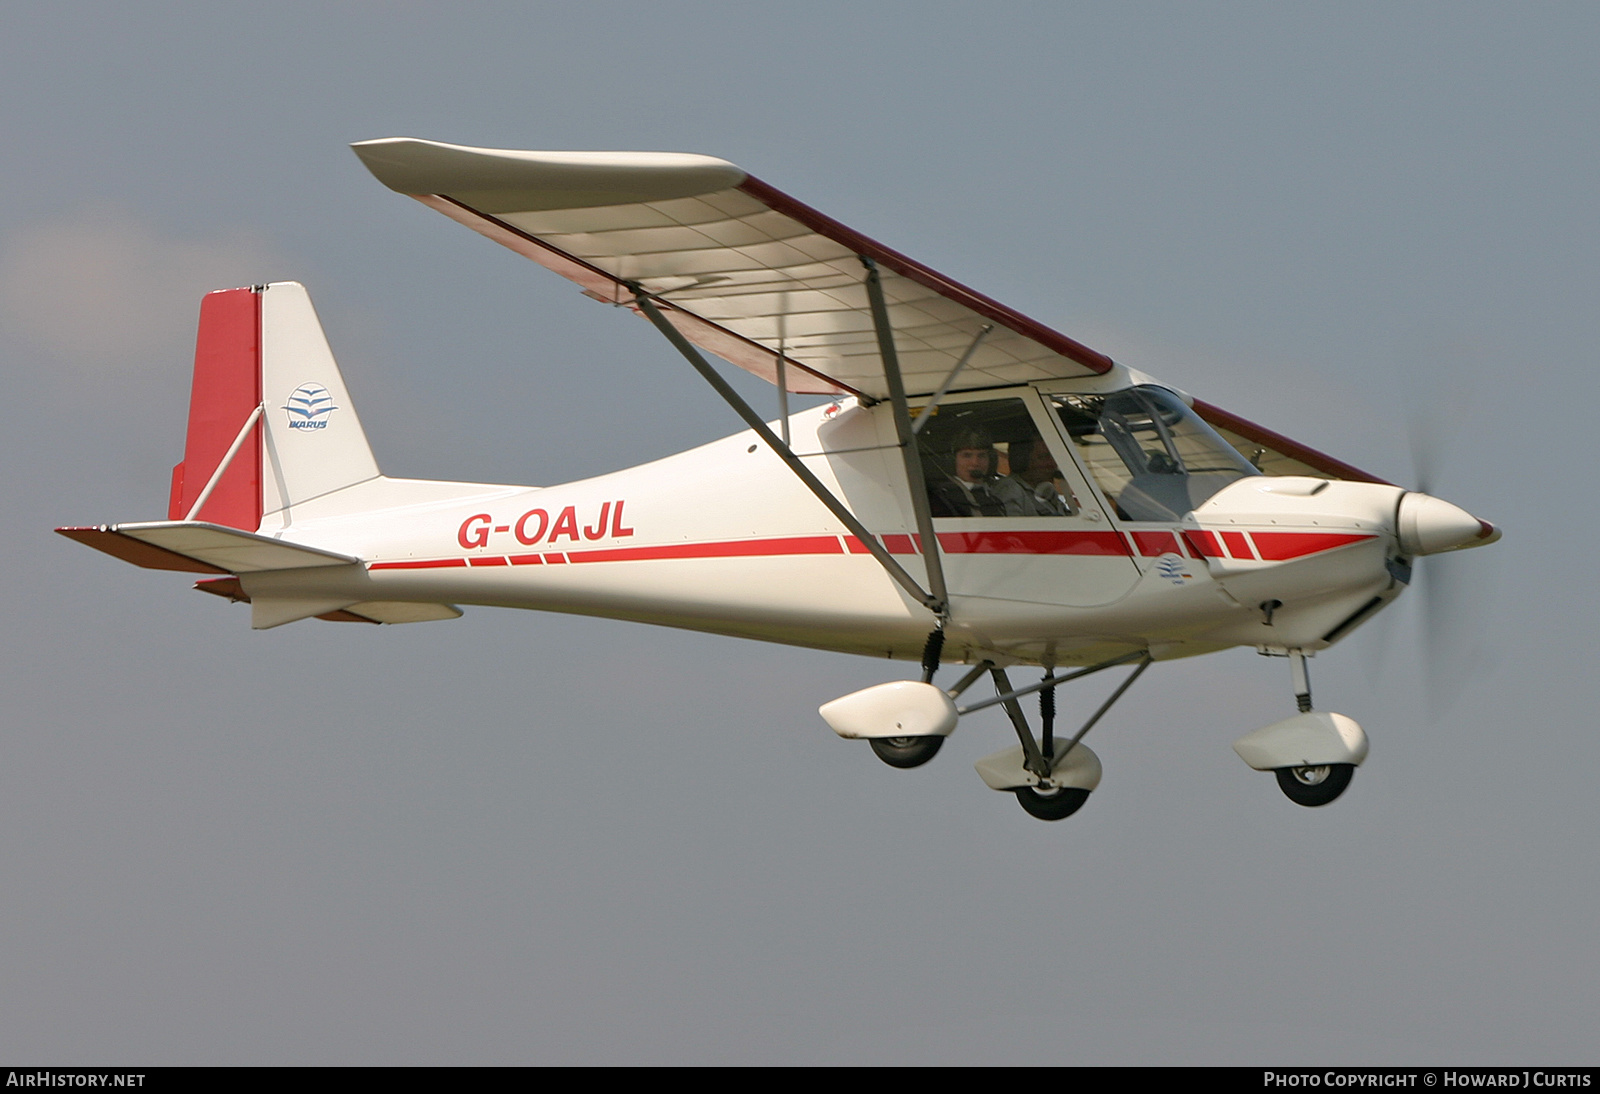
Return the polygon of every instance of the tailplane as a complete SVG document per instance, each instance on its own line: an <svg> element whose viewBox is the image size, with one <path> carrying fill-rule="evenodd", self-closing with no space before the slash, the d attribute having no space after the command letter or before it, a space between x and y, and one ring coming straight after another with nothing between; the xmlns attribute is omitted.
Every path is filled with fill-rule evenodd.
<svg viewBox="0 0 1600 1094"><path fill-rule="evenodd" d="M216 574L357 563L355 558L277 541L297 507L378 476L377 466L305 288L294 281L213 292L202 299L183 460L173 469L167 521L57 529L64 535L143 567Z"/></svg>
<svg viewBox="0 0 1600 1094"><path fill-rule="evenodd" d="M173 469L167 520L57 529L58 533L140 567L211 575L195 588L252 605L252 627L263 629L314 616L326 620L392 623L458 618L462 610L445 603L365 600L362 582L352 579L342 592L310 581L311 589L269 580L276 573L344 572L364 577L362 559L287 539L298 509L313 507L323 517L349 507L333 494L379 477L378 469L305 287L292 281L209 293L202 301L183 461Z"/></svg>

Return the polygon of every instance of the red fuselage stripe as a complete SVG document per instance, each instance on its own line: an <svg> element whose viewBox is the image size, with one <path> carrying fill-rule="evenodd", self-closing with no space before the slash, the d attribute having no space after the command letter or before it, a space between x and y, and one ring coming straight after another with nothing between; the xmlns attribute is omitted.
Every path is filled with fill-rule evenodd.
<svg viewBox="0 0 1600 1094"><path fill-rule="evenodd" d="M1129 548L1119 533L1111 531L980 531L976 532L938 532L939 545L946 554L1014 554L1049 555L1128 556Z"/></svg>
<svg viewBox="0 0 1600 1094"><path fill-rule="evenodd" d="M1223 552L1215 535L1211 532L1203 530L1185 531L1181 533L1196 558L1226 557Z"/></svg>
<svg viewBox="0 0 1600 1094"><path fill-rule="evenodd" d="M691 544L679 544L572 551L566 552L573 563L590 562L701 558L749 557L814 554L843 554L838 536L825 536L793 537Z"/></svg>
<svg viewBox="0 0 1600 1094"><path fill-rule="evenodd" d="M1285 561L1376 538L1368 534L1285 532L1268 532L1258 531L1251 534L1261 559L1267 561Z"/></svg>
<svg viewBox="0 0 1600 1094"><path fill-rule="evenodd" d="M1155 532L1135 531L1131 533L1141 555L1148 557L1155 557L1170 553L1182 556L1183 552L1177 538L1173 533L1165 531Z"/></svg>
<svg viewBox="0 0 1600 1094"><path fill-rule="evenodd" d="M886 549L892 554L915 554L916 550L911 536L903 534L885 534L879 538ZM866 554L870 553L865 544L857 537L853 535L845 535L844 540L850 554Z"/></svg>
<svg viewBox="0 0 1600 1094"><path fill-rule="evenodd" d="M838 536L821 535L567 551L563 554L491 555L420 560L372 562L371 570L534 565L540 564L832 555L847 553ZM1129 548L1120 534L1112 531L939 532L941 550L948 555L1040 555L1105 557L1129 555ZM1283 532L1253 532L1260 558L1269 562L1292 559L1372 538L1359 534ZM1143 556L1176 553L1178 539L1169 532L1134 532L1134 538ZM1214 533L1201 530L1182 533L1197 557L1223 557L1222 549ZM914 538L893 533L883 537L893 553L911 553ZM844 537L851 555L866 552L853 537ZM1234 544L1236 557L1251 558L1247 548ZM1242 533L1223 533L1230 538Z"/></svg>

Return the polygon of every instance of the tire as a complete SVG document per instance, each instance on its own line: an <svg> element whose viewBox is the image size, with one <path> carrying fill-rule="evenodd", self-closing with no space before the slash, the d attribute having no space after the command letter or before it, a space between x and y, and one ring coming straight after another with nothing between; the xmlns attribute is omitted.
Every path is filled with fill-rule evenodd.
<svg viewBox="0 0 1600 1094"><path fill-rule="evenodd" d="M1316 766L1274 769L1280 789L1292 801L1302 806L1315 807L1332 803L1347 789L1353 776L1354 764L1332 764Z"/></svg>
<svg viewBox="0 0 1600 1094"><path fill-rule="evenodd" d="M1049 821L1062 820L1076 813L1087 800L1091 791L1079 788L1061 788L1049 793L1042 793L1032 787L1018 787L1014 792L1022 808L1034 818Z"/></svg>
<svg viewBox="0 0 1600 1094"><path fill-rule="evenodd" d="M869 742L874 753L885 763L893 767L904 769L914 768L929 762L937 753L946 738L937 735L903 737L869 738Z"/></svg>

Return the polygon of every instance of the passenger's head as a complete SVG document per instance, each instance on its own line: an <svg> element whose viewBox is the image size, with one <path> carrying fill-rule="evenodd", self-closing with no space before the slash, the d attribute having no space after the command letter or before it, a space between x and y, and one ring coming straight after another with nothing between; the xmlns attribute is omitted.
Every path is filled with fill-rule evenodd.
<svg viewBox="0 0 1600 1094"><path fill-rule="evenodd" d="M1059 468L1047 445L1042 440L1029 439L1011 442L1008 451L1011 473L1031 485L1053 480L1059 474Z"/></svg>
<svg viewBox="0 0 1600 1094"><path fill-rule="evenodd" d="M951 445L955 476L967 482L978 482L990 476L993 470L993 446L988 436L980 431L971 429L958 432L952 439Z"/></svg>

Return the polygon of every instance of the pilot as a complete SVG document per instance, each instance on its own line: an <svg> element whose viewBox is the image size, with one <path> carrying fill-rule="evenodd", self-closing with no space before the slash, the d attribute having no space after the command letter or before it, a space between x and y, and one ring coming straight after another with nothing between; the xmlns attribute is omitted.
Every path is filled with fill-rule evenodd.
<svg viewBox="0 0 1600 1094"><path fill-rule="evenodd" d="M1036 516L1069 516L1074 510L1062 475L1053 454L1040 438L1012 441L1008 450L1010 473L1002 482L1016 488L1002 493L1007 515Z"/></svg>
<svg viewBox="0 0 1600 1094"><path fill-rule="evenodd" d="M997 517L1006 515L1007 508L1003 496L994 489L1000 481L993 476L995 453L992 443L986 435L976 430L962 430L952 438L951 449L954 472L929 485L930 510L934 517Z"/></svg>

